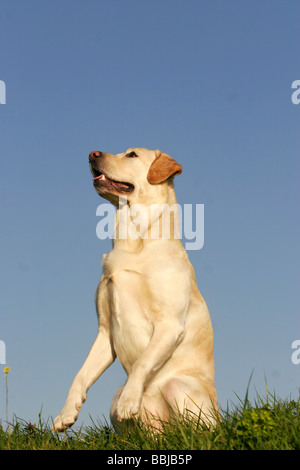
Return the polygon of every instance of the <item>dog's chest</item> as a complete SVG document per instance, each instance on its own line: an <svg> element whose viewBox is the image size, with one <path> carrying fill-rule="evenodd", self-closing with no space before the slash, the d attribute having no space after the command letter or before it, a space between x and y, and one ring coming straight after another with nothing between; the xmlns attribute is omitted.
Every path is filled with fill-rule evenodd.
<svg viewBox="0 0 300 470"><path fill-rule="evenodd" d="M108 284L110 313L110 324L114 348L118 358L127 372L129 372L132 364L134 363L148 345L153 333L153 327L151 315L149 308L150 303L145 280L141 273L127 269L116 270L109 275L110 280Z"/></svg>

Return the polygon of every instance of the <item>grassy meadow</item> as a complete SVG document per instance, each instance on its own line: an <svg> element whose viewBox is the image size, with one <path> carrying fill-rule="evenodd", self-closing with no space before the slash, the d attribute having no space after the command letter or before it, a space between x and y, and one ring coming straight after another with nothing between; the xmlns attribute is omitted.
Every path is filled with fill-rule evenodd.
<svg viewBox="0 0 300 470"><path fill-rule="evenodd" d="M0 450L107 450L111 451L164 450L180 451L193 450L300 450L300 400L281 400L268 393L266 398L256 397L254 403L250 403L246 392L245 400L241 400L237 397L238 404L221 411L221 416L214 428L209 428L201 423L182 418L173 418L169 423L162 423L162 432L158 434L136 422L136 426L117 435L109 424L92 421L92 425L84 427L76 431L70 430L59 434L51 432L52 422L44 422L40 414L36 423L25 422L21 419L15 417L12 423L0 425Z"/></svg>

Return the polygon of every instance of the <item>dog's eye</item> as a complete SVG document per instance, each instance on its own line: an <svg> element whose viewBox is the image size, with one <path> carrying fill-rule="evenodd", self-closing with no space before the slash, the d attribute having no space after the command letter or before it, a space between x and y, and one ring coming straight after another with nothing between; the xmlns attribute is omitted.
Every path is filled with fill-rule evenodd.
<svg viewBox="0 0 300 470"><path fill-rule="evenodd" d="M133 151L129 153L126 155L126 156L130 158L137 157L137 154Z"/></svg>

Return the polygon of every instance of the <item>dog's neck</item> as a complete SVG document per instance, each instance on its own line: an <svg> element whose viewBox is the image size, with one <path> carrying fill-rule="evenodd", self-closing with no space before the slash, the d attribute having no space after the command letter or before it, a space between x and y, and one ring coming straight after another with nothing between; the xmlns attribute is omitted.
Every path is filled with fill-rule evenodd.
<svg viewBox="0 0 300 470"><path fill-rule="evenodd" d="M151 201L151 196L146 199L140 196L138 201L144 201L137 203L131 202L124 198L120 198L117 210L115 224L115 231L113 243L113 248L118 248L128 251L137 251L141 249L145 246L157 241L166 239L171 240L180 240L180 229L178 208L173 182L168 182L163 186L161 194L161 202L159 205L155 200Z"/></svg>

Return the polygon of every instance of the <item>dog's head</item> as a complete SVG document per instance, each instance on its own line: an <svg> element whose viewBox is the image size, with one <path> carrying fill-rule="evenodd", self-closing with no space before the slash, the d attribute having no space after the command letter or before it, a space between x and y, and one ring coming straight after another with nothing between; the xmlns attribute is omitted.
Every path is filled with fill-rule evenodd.
<svg viewBox="0 0 300 470"><path fill-rule="evenodd" d="M117 206L120 197L126 196L131 203L152 202L156 202L158 191L158 186L161 187L164 183L170 184L174 176L182 173L182 166L168 155L158 150L151 150L140 148L130 148L126 152L114 155L97 151L91 152L89 156L89 163L93 178L94 186L99 195L107 199Z"/></svg>

